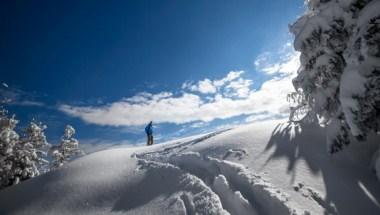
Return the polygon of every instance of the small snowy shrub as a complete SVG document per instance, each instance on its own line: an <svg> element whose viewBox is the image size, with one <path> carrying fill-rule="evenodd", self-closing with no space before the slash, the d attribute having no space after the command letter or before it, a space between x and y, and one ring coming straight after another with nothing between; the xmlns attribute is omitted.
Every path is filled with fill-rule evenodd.
<svg viewBox="0 0 380 215"><path fill-rule="evenodd" d="M294 46L296 50L301 52L301 66L298 71L298 76L292 81L296 91L290 95L296 104L291 110L290 120L295 117L300 109L316 114L318 122L327 127L327 136L328 152L333 153L338 152L350 143L350 134L361 141L372 132L378 133L380 129L380 1L360 0L307 0L308 11L290 27L291 32L295 35Z"/></svg>
<svg viewBox="0 0 380 215"><path fill-rule="evenodd" d="M73 138L74 133L75 135L75 130L72 126L68 125L67 125L64 131L64 134L62 138L61 137L61 142L59 146L54 150L52 152L53 159L52 166L53 170L55 168L61 167L62 165L73 157L81 153L81 151L79 148L79 143L77 139Z"/></svg>
<svg viewBox="0 0 380 215"><path fill-rule="evenodd" d="M46 171L44 168L48 163L47 159L46 161L47 152L50 146L47 141L45 136L44 131L47 127L47 126L40 123L38 124L34 122L30 122L28 127L25 129L25 133L23 138L21 138L20 143L20 148L18 153L21 158L17 159L23 161L25 166L30 164L26 161L31 161L32 166L29 167L29 169L33 169L34 176L40 175L40 170Z"/></svg>

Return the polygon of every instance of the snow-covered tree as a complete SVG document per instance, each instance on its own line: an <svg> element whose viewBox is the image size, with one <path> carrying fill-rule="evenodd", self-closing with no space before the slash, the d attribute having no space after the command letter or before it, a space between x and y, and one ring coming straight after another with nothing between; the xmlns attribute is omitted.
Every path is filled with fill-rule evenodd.
<svg viewBox="0 0 380 215"><path fill-rule="evenodd" d="M43 158L48 145L44 132L46 126L32 122L29 125L25 130L25 134L21 137L16 133L15 129L18 122L14 117L8 117L6 109L2 109L0 113L0 188L12 185L36 176L40 174L39 168L43 162L47 162Z"/></svg>
<svg viewBox="0 0 380 215"><path fill-rule="evenodd" d="M1 109L0 112L0 188L2 188L11 185L15 182L13 162L14 154L14 149L15 145L19 143L19 136L14 130L18 122L14 117L8 117L8 113L5 109Z"/></svg>
<svg viewBox="0 0 380 215"><path fill-rule="evenodd" d="M53 159L52 168L57 168L61 166L73 157L81 153L81 151L79 148L79 143L77 139L73 138L74 133L75 135L75 130L72 126L68 125L67 125L64 131L64 134L62 138L61 137L61 142L59 146L52 152Z"/></svg>
<svg viewBox="0 0 380 215"><path fill-rule="evenodd" d="M380 128L380 1L376 0L307 0L308 11L289 28L295 36L294 46L296 50L301 52L301 66L298 71L298 75L293 81L296 92L290 96L297 104L292 108L291 118L296 117L297 110L305 110L314 113L318 116L318 122L327 127L327 134L328 152L333 153L340 151L349 144L351 135L362 141L370 132L379 132Z"/></svg>
<svg viewBox="0 0 380 215"><path fill-rule="evenodd" d="M34 175L32 176L39 175L41 170L46 171L43 167L45 167L48 163L48 161L44 159L47 155L47 152L50 146L47 141L45 136L44 131L47 127L47 126L40 123L30 122L29 126L25 129L25 133L23 138L21 138L19 150L18 156L20 156L18 160L22 161L24 166L30 166L29 169L33 169L33 172L28 173Z"/></svg>
<svg viewBox="0 0 380 215"><path fill-rule="evenodd" d="M16 129L18 122L14 116L10 117L7 110L0 106L0 189L23 181L49 171L51 166L49 161L45 159L47 155L47 151L51 151L53 147L48 144L44 132L47 127L43 124L32 121L20 136L16 131ZM64 162L73 156L81 152L78 148L78 141L72 137L76 131L71 126L67 126L64 135L58 148L53 155L53 164L60 167ZM7 96L7 93L0 92L0 104L7 104L10 100ZM8 88L8 84L2 83L3 87Z"/></svg>

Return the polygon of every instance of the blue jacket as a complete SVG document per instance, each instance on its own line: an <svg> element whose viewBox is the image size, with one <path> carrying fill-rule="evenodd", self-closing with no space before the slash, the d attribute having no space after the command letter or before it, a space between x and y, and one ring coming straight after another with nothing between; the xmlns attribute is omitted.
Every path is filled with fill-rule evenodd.
<svg viewBox="0 0 380 215"><path fill-rule="evenodd" d="M152 122L151 122L145 127L145 131L147 135L153 135Z"/></svg>

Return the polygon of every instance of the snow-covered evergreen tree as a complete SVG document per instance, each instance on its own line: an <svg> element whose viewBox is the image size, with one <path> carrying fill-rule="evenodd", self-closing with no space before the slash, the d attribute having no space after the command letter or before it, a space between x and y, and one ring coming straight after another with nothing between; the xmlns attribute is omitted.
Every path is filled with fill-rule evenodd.
<svg viewBox="0 0 380 215"><path fill-rule="evenodd" d="M25 129L25 133L23 138L21 138L17 155L20 157L17 159L22 166L27 167L26 169L31 170L27 174L32 177L40 174L40 170L45 171L47 170L42 168L49 162L44 159L47 155L47 151L49 147L45 136L44 131L47 127L47 126L40 123L38 124L35 122L31 122L27 128Z"/></svg>
<svg viewBox="0 0 380 215"><path fill-rule="evenodd" d="M14 117L8 117L6 109L2 109L0 112L0 181L1 183L0 188L12 185L36 176L40 174L39 168L44 161L47 162L42 158L45 153L44 153L47 149L48 144L44 132L46 126L32 122L30 124L25 131L25 133L22 138L14 131L18 122Z"/></svg>
<svg viewBox="0 0 380 215"><path fill-rule="evenodd" d="M69 160L76 155L80 154L82 152L79 148L79 143L77 139L73 138L74 133L75 135L75 130L72 126L68 125L67 125L64 131L64 134L62 138L61 137L61 142L59 146L52 153L53 159L52 168L57 168L61 166L67 161Z"/></svg>
<svg viewBox="0 0 380 215"><path fill-rule="evenodd" d="M15 145L19 143L19 136L14 130L18 122L14 117L8 117L7 110L1 108L0 113L0 188L2 188L11 185L15 182L13 160L14 162L14 149Z"/></svg>
<svg viewBox="0 0 380 215"><path fill-rule="evenodd" d="M319 123L327 127L327 134L328 152L334 153L339 151L349 144L350 134L362 141L370 132L379 132L380 126L380 0L307 0L308 11L289 28L295 36L294 46L296 50L301 52L301 66L298 71L298 75L293 81L296 91L291 97L296 99L297 104L292 110L291 118L300 109L304 109L317 114Z"/></svg>
<svg viewBox="0 0 380 215"><path fill-rule="evenodd" d="M8 112L6 109L0 106L0 189L20 182L21 181L37 176L50 170L50 162L44 158L47 156L47 151L51 151L52 147L48 144L44 132L47 127L41 123L31 122L29 124L21 136L15 131L18 122L15 118L15 116L9 117ZM78 148L78 141L72 137L76 131L71 126L67 126L59 148L53 155L53 163L58 166L62 165L67 160L74 155L81 152ZM9 102L9 98L0 93L0 104L5 104ZM2 83L2 86L8 88L8 84Z"/></svg>

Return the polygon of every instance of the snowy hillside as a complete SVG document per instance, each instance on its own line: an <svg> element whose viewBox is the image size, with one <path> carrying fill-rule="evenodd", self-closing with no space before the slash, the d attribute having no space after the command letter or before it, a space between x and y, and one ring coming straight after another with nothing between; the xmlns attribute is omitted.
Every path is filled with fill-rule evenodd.
<svg viewBox="0 0 380 215"><path fill-rule="evenodd" d="M371 153L376 149L378 139L369 139L367 143L353 143L347 150L331 156L327 153L324 130L316 125L298 125L275 121L252 124L214 133L196 136L149 147L143 146L129 148L105 150L82 157L57 170L0 191L0 214L222 214L380 214L380 184L369 167Z"/></svg>

